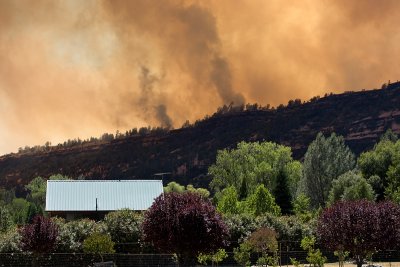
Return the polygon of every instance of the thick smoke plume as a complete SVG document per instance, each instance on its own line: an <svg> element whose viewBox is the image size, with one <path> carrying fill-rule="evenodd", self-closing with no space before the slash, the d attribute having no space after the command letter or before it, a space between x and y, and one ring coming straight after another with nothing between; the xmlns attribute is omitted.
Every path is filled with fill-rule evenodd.
<svg viewBox="0 0 400 267"><path fill-rule="evenodd" d="M69 138L98 136L102 133L144 126L178 127L187 119L193 121L213 112L222 104L254 102L275 105L297 98L305 100L324 93L378 87L385 82L399 79L400 32L397 21L400 8L398 1L350 0L323 1L317 0L291 1L272 0L236 1L220 0L198 1L171 0L167 1L121 0L54 1L50 0L0 0L0 141L0 154L16 150L19 146L41 144L48 140L55 144Z"/></svg>

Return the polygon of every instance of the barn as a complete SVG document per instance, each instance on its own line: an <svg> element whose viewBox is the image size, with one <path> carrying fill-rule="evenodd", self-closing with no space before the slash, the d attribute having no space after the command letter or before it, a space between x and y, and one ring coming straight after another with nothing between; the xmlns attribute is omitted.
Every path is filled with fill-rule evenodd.
<svg viewBox="0 0 400 267"><path fill-rule="evenodd" d="M129 209L137 211L143 211L148 209L152 204L155 198L163 193L163 187L162 180L48 180L46 194L46 211L52 216L57 216L62 217L68 220L72 220L81 218L102 219L108 212L123 209Z"/></svg>

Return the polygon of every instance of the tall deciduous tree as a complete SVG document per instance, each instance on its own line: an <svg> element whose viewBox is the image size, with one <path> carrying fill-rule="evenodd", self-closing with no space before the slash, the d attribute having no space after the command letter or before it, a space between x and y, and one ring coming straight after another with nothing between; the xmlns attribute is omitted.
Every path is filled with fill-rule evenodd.
<svg viewBox="0 0 400 267"><path fill-rule="evenodd" d="M252 143L242 142L238 144L236 149L227 149L218 151L216 163L209 167L209 172L213 177L211 185L216 191L220 191L224 188L231 186L235 187L241 198L245 198L254 192L259 184L263 184L271 191L275 190L278 173L283 172L287 174L290 182L298 180L301 174L301 170L292 158L290 148L270 142L254 142Z"/></svg>
<svg viewBox="0 0 400 267"><path fill-rule="evenodd" d="M214 252L225 244L228 233L226 226L210 201L204 198L199 194L189 192L183 193L166 193L156 198L153 204L145 214L145 218L143 224L143 230L145 241L151 242L158 249L163 252L170 253L176 253L178 257L178 261L185 266L189 266L195 263L195 260L199 253L205 253Z"/></svg>
<svg viewBox="0 0 400 267"><path fill-rule="evenodd" d="M320 241L325 247L334 251L350 251L355 259L358 267L362 267L362 263L366 256L374 252L376 248L385 249L393 249L396 244L398 244L399 236L398 230L400 226L400 222L398 219L400 215L400 207L390 202L384 202L377 204L364 200L357 201L347 201L339 202L328 208L323 211L318 221L317 228L317 232Z"/></svg>
<svg viewBox="0 0 400 267"><path fill-rule="evenodd" d="M303 182L306 194L310 197L312 207L324 206L328 198L328 195L331 188L332 181L344 173L351 170L355 167L355 157L348 147L345 145L343 137L339 136L333 133L327 138L321 133L319 133L314 141L309 146L304 158L303 171Z"/></svg>
<svg viewBox="0 0 400 267"><path fill-rule="evenodd" d="M350 171L343 174L333 181L331 190L330 191L328 203L332 204L340 200L351 200L366 199L371 201L375 200L375 195L374 191L372 187L358 172L354 171Z"/></svg>

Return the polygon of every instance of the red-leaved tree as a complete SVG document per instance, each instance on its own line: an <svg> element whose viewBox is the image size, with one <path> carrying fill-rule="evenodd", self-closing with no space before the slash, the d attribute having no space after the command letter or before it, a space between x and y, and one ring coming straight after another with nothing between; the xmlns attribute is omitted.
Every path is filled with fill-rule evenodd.
<svg viewBox="0 0 400 267"><path fill-rule="evenodd" d="M58 237L58 229L57 225L48 218L41 216L36 216L33 220L32 224L25 225L24 227L20 229L21 241L21 248L25 251L31 252L37 256L42 253L47 253L53 250L55 246L57 235Z"/></svg>
<svg viewBox="0 0 400 267"><path fill-rule="evenodd" d="M383 201L385 202L380 202L376 204L377 211L379 224L379 232L380 240L378 250L391 250L399 248L400 238L400 206L390 201Z"/></svg>
<svg viewBox="0 0 400 267"><path fill-rule="evenodd" d="M228 231L226 226L210 201L204 198L199 194L187 192L185 193L178 193L173 192L166 193L156 198L153 204L145 214L145 218L142 227L145 241L150 242L161 251L167 253L176 253L178 257L178 261L185 266L193 265L195 259L199 253L208 253L213 252L224 246L228 235Z"/></svg>
<svg viewBox="0 0 400 267"><path fill-rule="evenodd" d="M357 201L348 201L338 202L334 205L325 209L319 217L317 228L317 234L322 245L333 251L349 251L355 259L358 267L361 267L363 262L367 255L374 253L378 250L391 249L398 243L399 237L398 231L400 224L400 211L399 206L393 203L389 202L376 203L364 200Z"/></svg>

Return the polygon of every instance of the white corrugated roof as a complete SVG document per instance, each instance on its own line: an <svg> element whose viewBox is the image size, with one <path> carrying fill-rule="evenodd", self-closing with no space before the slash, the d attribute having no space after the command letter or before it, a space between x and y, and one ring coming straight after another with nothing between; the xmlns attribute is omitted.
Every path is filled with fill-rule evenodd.
<svg viewBox="0 0 400 267"><path fill-rule="evenodd" d="M155 198L163 193L163 186L161 180L47 180L46 203L46 211L96 211L96 198L97 200L97 211L110 211L128 208L134 210L146 210L151 206Z"/></svg>

